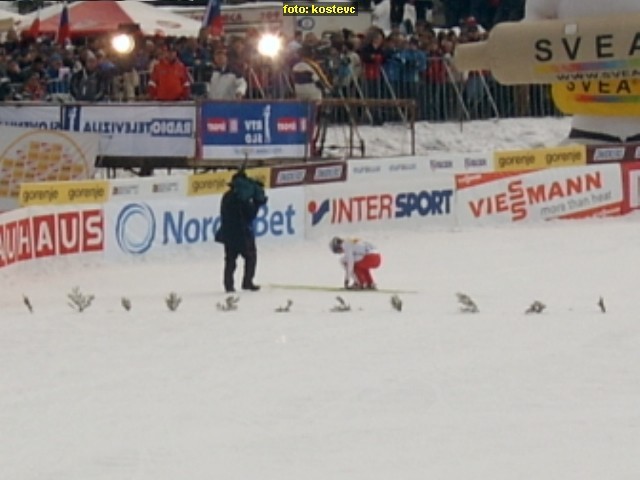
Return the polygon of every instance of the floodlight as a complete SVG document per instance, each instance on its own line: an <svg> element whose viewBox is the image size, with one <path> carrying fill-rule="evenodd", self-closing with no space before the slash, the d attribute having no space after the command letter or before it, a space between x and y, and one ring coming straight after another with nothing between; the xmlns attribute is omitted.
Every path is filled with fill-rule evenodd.
<svg viewBox="0 0 640 480"><path fill-rule="evenodd" d="M135 47L135 40L133 36L125 33L121 33L113 37L111 41L111 45L115 52L122 55L126 55L131 53Z"/></svg>
<svg viewBox="0 0 640 480"><path fill-rule="evenodd" d="M279 54L282 49L282 39L278 35L270 34L263 34L259 40L258 45L258 52L262 55L269 58L273 59Z"/></svg>

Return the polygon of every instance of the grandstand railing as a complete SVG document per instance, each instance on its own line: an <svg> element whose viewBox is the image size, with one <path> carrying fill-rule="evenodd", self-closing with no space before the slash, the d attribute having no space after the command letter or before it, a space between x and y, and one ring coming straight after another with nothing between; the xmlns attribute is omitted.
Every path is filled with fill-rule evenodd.
<svg viewBox="0 0 640 480"><path fill-rule="evenodd" d="M472 72L466 76L454 71L445 59L430 58L430 62L442 62L444 69L438 78L425 75L390 79L385 70L381 70L379 79L365 81L360 75L351 73L347 78L334 78L334 88L324 98L371 100L415 100L415 121L443 122L498 118L562 116L553 103L548 85L502 86L487 72ZM295 91L286 69L278 69L266 65L249 68L244 72L248 85L247 99L295 99ZM111 102L138 101L147 99L148 72L136 72L113 76L108 83L109 89L104 101ZM376 105L354 109L354 117L357 125L380 124L391 121L406 121L400 108ZM49 81L45 85L45 99L51 101L73 101L70 92L70 77ZM206 98L208 92L207 69L191 68L192 84L192 99L197 100ZM9 98L28 101L32 100L21 84L13 84L12 88L14 96ZM339 124L354 121L337 108L330 116L330 123Z"/></svg>

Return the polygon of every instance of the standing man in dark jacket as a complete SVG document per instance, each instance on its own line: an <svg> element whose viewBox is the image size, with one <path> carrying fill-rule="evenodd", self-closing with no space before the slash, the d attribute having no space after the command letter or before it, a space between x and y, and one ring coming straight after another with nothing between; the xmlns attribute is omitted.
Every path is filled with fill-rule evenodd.
<svg viewBox="0 0 640 480"><path fill-rule="evenodd" d="M223 282L226 293L235 292L234 277L238 255L244 258L244 273L242 283L242 290L258 291L260 287L254 283L257 261L257 253L253 223L257 215L259 208L267 203L267 198L260 183L248 177L242 169L233 176L229 185L230 189L223 195L221 202L221 224L216 236L216 241L224 244L225 254L225 261Z"/></svg>

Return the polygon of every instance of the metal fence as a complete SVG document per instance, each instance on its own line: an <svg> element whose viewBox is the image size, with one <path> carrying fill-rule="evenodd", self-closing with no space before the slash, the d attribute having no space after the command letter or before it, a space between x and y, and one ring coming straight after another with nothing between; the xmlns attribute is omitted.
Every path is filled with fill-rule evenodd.
<svg viewBox="0 0 640 480"><path fill-rule="evenodd" d="M499 85L488 72L473 72L464 76L454 71L446 59L433 59L429 61L441 61L443 69L439 79L422 76L409 79L391 80L383 68L377 79L364 79L352 72L345 78L334 79L334 88L325 95L329 98L344 99L413 100L416 104L416 120L436 122L464 121L495 118L562 116L551 99L550 86L542 85L508 86ZM272 65L267 64L249 68L244 72L248 86L247 99L286 99L295 98L295 91L287 69ZM131 72L110 77L104 102L138 101L147 99L148 72ZM352 116L358 124L382 124L386 122L403 120L401 110L393 107L354 108ZM73 99L70 93L70 77L49 81L45 85L44 99L52 101L69 101ZM192 82L192 99L206 99L211 69L205 66L190 70ZM32 98L23 84L11 85L14 99L27 100L44 100ZM353 118L347 118L344 109L335 109L330 114L330 122L335 123L353 122Z"/></svg>

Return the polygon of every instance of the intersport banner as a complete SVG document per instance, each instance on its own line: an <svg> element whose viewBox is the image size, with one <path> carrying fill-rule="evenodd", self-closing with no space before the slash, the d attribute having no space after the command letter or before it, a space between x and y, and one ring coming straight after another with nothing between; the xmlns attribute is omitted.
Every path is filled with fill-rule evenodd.
<svg viewBox="0 0 640 480"><path fill-rule="evenodd" d="M140 257L161 257L184 251L202 249L223 248L215 243L214 236L220 224L219 214L221 195L211 195L202 197L150 198L143 200L110 202L104 205L106 227L105 254L108 259L120 259ZM278 243L295 241L303 239L304 219L304 191L302 187L294 187L285 189L268 191L269 200L267 205L261 208L254 223L254 227L258 244Z"/></svg>
<svg viewBox="0 0 640 480"><path fill-rule="evenodd" d="M612 216L621 214L623 195L620 166L616 164L597 166L572 167L523 172L456 175L457 203L457 217L461 226L492 225L560 219L573 219L597 216Z"/></svg>
<svg viewBox="0 0 640 480"><path fill-rule="evenodd" d="M310 185L305 188L306 196L306 226L305 230L307 238L317 238L344 232L355 232L393 227L403 229L419 226L450 227L454 225L454 185L453 176L439 176L432 178L421 178L406 179L394 182L380 180L363 183L337 183L325 185Z"/></svg>

